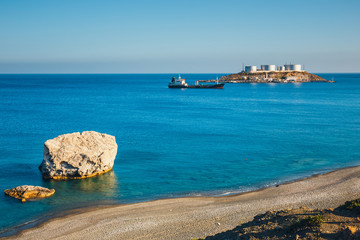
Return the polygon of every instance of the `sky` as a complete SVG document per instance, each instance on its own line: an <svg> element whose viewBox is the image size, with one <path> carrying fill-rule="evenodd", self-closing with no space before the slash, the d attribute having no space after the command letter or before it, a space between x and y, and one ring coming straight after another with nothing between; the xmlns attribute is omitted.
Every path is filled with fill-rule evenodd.
<svg viewBox="0 0 360 240"><path fill-rule="evenodd" d="M282 65L286 63L303 64L307 71L316 73L329 72L360 72L360 0L304 0L300 1L282 0L180 0L134 0L128 1L116 0L0 0L0 73L230 73L242 71L242 65L254 65L271 64Z"/></svg>

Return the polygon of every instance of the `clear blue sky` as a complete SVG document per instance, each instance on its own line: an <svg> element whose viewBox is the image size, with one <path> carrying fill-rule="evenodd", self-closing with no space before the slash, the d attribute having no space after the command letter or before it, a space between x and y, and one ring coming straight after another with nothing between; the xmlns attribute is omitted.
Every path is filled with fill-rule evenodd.
<svg viewBox="0 0 360 240"><path fill-rule="evenodd" d="M307 70L313 72L360 72L360 0L303 0L299 1L281 0L178 0L133 0L129 1L93 0L0 0L0 73L165 73L170 72L205 73L227 73L240 71L242 63L250 65L295 63L304 64Z"/></svg>

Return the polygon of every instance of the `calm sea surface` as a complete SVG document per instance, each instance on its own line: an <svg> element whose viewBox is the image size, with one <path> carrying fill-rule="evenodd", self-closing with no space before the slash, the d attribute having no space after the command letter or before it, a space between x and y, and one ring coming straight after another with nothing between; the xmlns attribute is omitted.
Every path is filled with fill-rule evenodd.
<svg viewBox="0 0 360 240"><path fill-rule="evenodd" d="M0 75L0 191L20 185L38 185L56 189L55 196L39 201L23 203L0 194L0 231L61 211L81 207L103 204L140 202L155 199L181 196L230 194L272 185L338 168L360 164L360 74L318 74L327 79L335 78L336 83L274 84L226 84L223 90L207 89L168 89L167 85L173 74L113 74L81 75ZM44 142L61 134L90 130L115 135L119 147L113 171L95 178L67 181L46 181L42 179L38 167L42 160ZM200 79L215 79L217 74L183 74L188 83Z"/></svg>

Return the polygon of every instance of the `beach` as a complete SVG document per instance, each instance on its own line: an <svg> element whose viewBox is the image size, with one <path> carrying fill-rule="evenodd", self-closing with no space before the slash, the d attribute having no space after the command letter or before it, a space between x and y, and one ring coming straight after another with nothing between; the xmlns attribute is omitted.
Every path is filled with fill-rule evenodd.
<svg viewBox="0 0 360 240"><path fill-rule="evenodd" d="M84 209L75 213L52 219L36 227L25 230L16 235L7 239L121 239L188 239L201 238L231 229L244 222L251 220L255 215L272 210L289 209L305 206L311 208L334 208L348 200L352 200L360 196L360 167L350 167L292 182L281 185L235 195L216 197L200 197L165 199L148 202L88 209Z"/></svg>

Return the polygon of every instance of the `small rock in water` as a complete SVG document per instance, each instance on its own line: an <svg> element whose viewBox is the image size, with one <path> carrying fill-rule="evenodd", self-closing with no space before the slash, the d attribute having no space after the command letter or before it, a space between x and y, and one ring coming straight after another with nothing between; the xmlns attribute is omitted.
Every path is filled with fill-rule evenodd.
<svg viewBox="0 0 360 240"><path fill-rule="evenodd" d="M44 158L39 168L44 178L51 179L78 179L95 176L106 172L112 169L117 152L117 145L114 136L91 131L80 132L61 135L53 139L47 140L44 145Z"/></svg>
<svg viewBox="0 0 360 240"><path fill-rule="evenodd" d="M10 189L6 189L4 192L6 196L7 195L13 197L22 201L22 202L26 202L27 199L34 199L43 198L51 196L55 193L55 189L50 189L38 186L24 185L23 186L19 186L15 188Z"/></svg>

